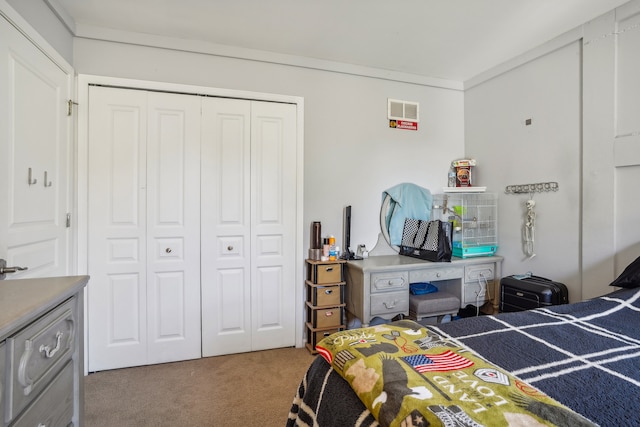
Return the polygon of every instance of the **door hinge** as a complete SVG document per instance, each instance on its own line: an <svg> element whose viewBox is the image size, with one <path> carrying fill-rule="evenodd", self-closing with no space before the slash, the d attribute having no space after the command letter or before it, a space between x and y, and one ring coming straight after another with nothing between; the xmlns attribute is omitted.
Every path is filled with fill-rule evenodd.
<svg viewBox="0 0 640 427"><path fill-rule="evenodd" d="M73 101L70 99L67 101L68 105L67 116L71 116L72 114L73 105L78 105L78 103Z"/></svg>
<svg viewBox="0 0 640 427"><path fill-rule="evenodd" d="M68 213L66 215L66 227L69 228L71 227L71 215L72 214Z"/></svg>

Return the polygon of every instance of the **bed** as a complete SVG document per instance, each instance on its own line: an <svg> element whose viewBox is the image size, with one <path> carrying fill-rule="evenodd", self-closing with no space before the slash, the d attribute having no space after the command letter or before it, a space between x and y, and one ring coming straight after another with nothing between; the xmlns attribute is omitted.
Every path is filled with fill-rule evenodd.
<svg viewBox="0 0 640 427"><path fill-rule="evenodd" d="M640 257L611 284L624 288L588 301L521 312L462 319L443 324L424 326L405 320L375 327L354 329L336 333L318 343L320 354L312 363L300 384L290 410L286 426L407 426L513 426L556 425L587 426L640 425L640 287ZM438 372L430 377L406 361L419 353L425 353L431 360L449 354L450 350L467 361L467 367ZM463 372L482 372L488 380L503 382L498 385L486 386L477 378ZM459 397L475 403L460 410ZM393 375L390 366L401 366L404 371ZM369 383L358 382L357 377L369 377ZM494 399L500 393L510 404ZM501 404L505 411L496 412ZM499 389L509 383L510 389ZM447 402L436 401L437 397Z"/></svg>

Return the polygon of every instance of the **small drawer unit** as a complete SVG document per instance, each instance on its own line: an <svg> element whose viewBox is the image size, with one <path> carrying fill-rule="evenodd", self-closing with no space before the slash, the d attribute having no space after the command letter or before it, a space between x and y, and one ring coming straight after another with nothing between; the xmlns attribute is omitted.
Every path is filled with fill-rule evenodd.
<svg viewBox="0 0 640 427"><path fill-rule="evenodd" d="M325 337L346 328L345 319L345 289L343 267L346 261L342 260L328 261L307 260L306 301L306 327L307 339L306 346L311 353L316 354L315 345Z"/></svg>

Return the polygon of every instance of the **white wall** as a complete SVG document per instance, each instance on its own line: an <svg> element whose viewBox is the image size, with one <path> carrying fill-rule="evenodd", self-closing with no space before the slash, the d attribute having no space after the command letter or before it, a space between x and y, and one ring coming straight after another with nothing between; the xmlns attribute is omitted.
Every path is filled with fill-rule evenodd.
<svg viewBox="0 0 640 427"><path fill-rule="evenodd" d="M531 271L535 274L565 283L569 289L569 299L574 302L582 299L580 274L581 134L581 41L574 42L516 67L466 90L465 95L465 139L466 155L478 159L476 182L499 192L499 254L504 256L503 275L520 274ZM536 215L535 228L535 257L527 258L522 248L522 232L529 195L505 194L505 186L550 181L558 182L560 191L533 194ZM525 119L532 119L532 125L525 125Z"/></svg>
<svg viewBox="0 0 640 427"><path fill-rule="evenodd" d="M352 247L363 242L370 250L377 240L379 211L382 191L401 182L413 182L437 193L446 182L446 173L451 160L461 157L464 149L463 94L460 90L438 88L319 70L181 51L78 38L75 42L74 65L77 73L279 94L303 97L305 106L304 205L304 248L308 248L311 221L321 221L323 235L334 234L341 245L343 207L350 204L353 212ZM419 102L421 119L418 131L390 129L386 117L387 98Z"/></svg>

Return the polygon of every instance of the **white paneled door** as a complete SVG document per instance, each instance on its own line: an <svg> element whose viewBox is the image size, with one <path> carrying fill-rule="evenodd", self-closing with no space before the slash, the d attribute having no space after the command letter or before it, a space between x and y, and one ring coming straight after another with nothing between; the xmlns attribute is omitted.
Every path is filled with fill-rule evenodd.
<svg viewBox="0 0 640 427"><path fill-rule="evenodd" d="M583 44L584 63L583 68L583 160L582 275L583 299L596 297L607 293L612 289L607 285L640 255L640 223L638 219L640 200L637 195L640 178L640 79L640 1L635 0L625 4L614 11L590 22L585 26Z"/></svg>
<svg viewBox="0 0 640 427"><path fill-rule="evenodd" d="M200 335L200 211L199 207L200 185L200 100L193 96L91 86L89 93L89 180L88 184L89 270L92 285L88 288L89 348L89 370L92 371L197 358L201 356Z"/></svg>
<svg viewBox="0 0 640 427"><path fill-rule="evenodd" d="M203 99L202 184L202 315L203 356L209 356L289 346L295 345L295 285L296 161L296 106L288 104L211 98Z"/></svg>
<svg viewBox="0 0 640 427"><path fill-rule="evenodd" d="M67 101L70 97L72 76L53 62L23 35L0 16L0 118L0 185L0 258L5 259L9 266L28 267L28 269L8 275L6 279L67 275L71 272L70 249L71 228L67 224L67 213L71 213L70 164L72 118L67 115Z"/></svg>

